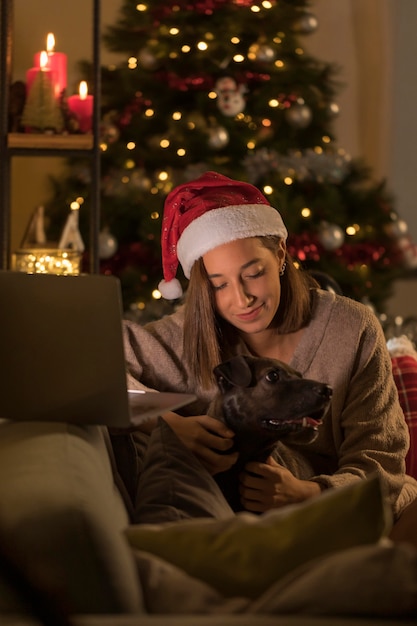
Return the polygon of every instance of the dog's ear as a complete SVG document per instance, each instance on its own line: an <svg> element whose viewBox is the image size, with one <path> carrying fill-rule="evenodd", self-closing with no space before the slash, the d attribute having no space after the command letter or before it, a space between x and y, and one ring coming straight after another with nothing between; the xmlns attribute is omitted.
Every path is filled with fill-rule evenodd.
<svg viewBox="0 0 417 626"><path fill-rule="evenodd" d="M217 380L220 389L223 393L235 386L244 387L249 387L252 380L252 370L246 357L241 355L232 358L218 365L213 370Z"/></svg>

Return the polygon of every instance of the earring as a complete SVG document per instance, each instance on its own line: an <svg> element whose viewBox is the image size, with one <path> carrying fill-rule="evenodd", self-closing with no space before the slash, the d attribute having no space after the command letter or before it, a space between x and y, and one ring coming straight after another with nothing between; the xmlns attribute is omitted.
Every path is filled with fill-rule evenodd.
<svg viewBox="0 0 417 626"><path fill-rule="evenodd" d="M287 265L285 261L284 262L279 273L280 276L283 276L285 272L286 268L286 264Z"/></svg>

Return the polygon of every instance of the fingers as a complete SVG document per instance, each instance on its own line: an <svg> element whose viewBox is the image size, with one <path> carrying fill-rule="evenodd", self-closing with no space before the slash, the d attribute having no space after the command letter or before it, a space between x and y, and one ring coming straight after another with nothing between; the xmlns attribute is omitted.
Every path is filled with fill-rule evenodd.
<svg viewBox="0 0 417 626"><path fill-rule="evenodd" d="M222 454L207 448L201 448L201 450L196 454L199 458L201 462L212 475L229 470L237 461L238 457L238 453Z"/></svg>
<svg viewBox="0 0 417 626"><path fill-rule="evenodd" d="M214 433L221 437L228 438L234 438L234 432L230 429L221 421L217 419L213 418L208 415L202 415L200 416L195 416L195 418L205 429Z"/></svg>
<svg viewBox="0 0 417 626"><path fill-rule="evenodd" d="M195 455L211 474L215 474L229 469L236 461L238 456L237 453L224 454L232 448L234 433L218 420L206 415L188 417L184 418L175 414L165 415L164 418L170 425L176 434L187 448Z"/></svg>

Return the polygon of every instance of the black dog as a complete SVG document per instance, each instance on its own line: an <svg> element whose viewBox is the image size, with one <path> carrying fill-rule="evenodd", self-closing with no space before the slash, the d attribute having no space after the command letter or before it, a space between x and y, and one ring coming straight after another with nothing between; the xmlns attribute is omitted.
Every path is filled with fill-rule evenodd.
<svg viewBox="0 0 417 626"><path fill-rule="evenodd" d="M327 384L303 378L300 374L281 361L274 359L245 356L236 356L216 367L214 371L220 392L211 404L208 413L221 420L235 432L234 447L239 453L239 460L230 470L216 475L215 479L232 508L236 511L242 510L238 492L238 475L248 461L259 461L264 462L273 450L277 442L281 440L287 443L304 444L310 443L316 438L320 423L330 405L332 390Z"/></svg>

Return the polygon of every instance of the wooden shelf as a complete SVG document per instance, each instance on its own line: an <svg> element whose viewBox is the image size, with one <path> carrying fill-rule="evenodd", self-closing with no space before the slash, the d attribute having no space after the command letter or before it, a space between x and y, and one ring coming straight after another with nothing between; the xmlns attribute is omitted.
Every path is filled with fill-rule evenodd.
<svg viewBox="0 0 417 626"><path fill-rule="evenodd" d="M14 149L33 149L37 150L41 149L62 150L91 150L93 147L93 134L76 134L72 135L66 134L55 134L17 133L8 133L8 147Z"/></svg>

